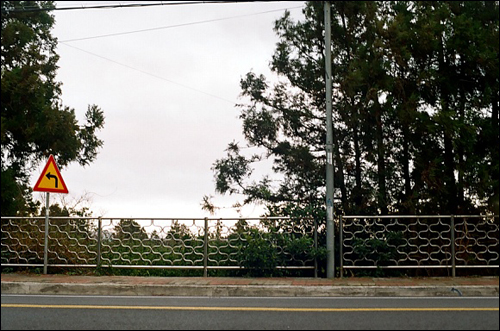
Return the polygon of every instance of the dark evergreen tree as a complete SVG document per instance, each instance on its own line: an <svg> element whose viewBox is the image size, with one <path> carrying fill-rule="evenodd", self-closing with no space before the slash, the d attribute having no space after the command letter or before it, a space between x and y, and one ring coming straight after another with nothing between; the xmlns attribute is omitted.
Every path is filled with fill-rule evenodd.
<svg viewBox="0 0 500 331"><path fill-rule="evenodd" d="M50 33L55 22L50 10L54 5L53 1L1 1L1 139L1 185L2 191L1 214L10 216L36 213L37 205L32 198L32 191L28 184L29 176L36 166L52 153L61 168L72 162L77 162L83 166L90 164L96 157L99 149L103 143L95 134L104 126L104 113L95 105L90 105L86 113L86 123L81 125L77 122L74 109L63 105L61 101L61 83L56 81L57 64L59 57L56 52L57 41Z"/></svg>
<svg viewBox="0 0 500 331"><path fill-rule="evenodd" d="M337 206L349 214L474 214L486 212L498 213L499 80L498 55L499 10L497 1L333 1L332 6L332 63L335 178L336 196L341 198ZM280 77L280 81L271 86L264 76L251 72L241 81L242 95L251 101L240 106L244 134L249 146L265 150L264 155L243 156L239 144L230 144L227 157L214 162L217 193L244 194L246 202L262 202L268 207L269 215L324 216L325 140L324 15L322 2L307 2L303 22L294 22L288 12L276 22L275 28L279 41L269 67ZM268 157L274 162L273 171L280 176L269 175L257 182L250 180L254 163Z"/></svg>

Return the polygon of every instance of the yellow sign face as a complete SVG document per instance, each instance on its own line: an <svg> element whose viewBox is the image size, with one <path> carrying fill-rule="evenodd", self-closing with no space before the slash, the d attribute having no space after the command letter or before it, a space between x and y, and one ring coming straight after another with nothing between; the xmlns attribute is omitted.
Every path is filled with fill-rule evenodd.
<svg viewBox="0 0 500 331"><path fill-rule="evenodd" d="M37 182L34 187L34 191L50 192L59 193L68 193L68 190L64 181L55 162L54 156L50 155L48 161Z"/></svg>

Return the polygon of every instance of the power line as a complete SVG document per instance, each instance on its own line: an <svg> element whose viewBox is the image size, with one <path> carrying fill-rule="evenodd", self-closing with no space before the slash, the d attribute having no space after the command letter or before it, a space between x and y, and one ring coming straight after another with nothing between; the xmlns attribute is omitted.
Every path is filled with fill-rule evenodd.
<svg viewBox="0 0 500 331"><path fill-rule="evenodd" d="M131 31L116 33L103 35L88 37L78 38L60 41L61 42L69 42L85 40L107 37L123 35L137 33L152 31L173 28L201 24L214 22L232 19L252 16L264 14L286 10L289 10L303 8L303 6L299 6L297 7L285 8L256 13L229 17L208 20L195 22L186 23L168 26L160 27Z"/></svg>
<svg viewBox="0 0 500 331"><path fill-rule="evenodd" d="M295 7L278 9L255 13L229 17L181 24L169 26L145 29L111 34L88 37L59 41L58 43L75 49L127 68L168 82L196 92L201 93L234 105L236 102L200 90L139 69L116 61L111 59L68 44L68 42L100 38L114 36L137 33L172 28L213 22L251 16L259 15L274 12L293 9L303 8L303 5ZM172 2L127 4L105 5L101 5L74 7L53 7L41 8L29 7L6 9L7 12L30 12L41 11L64 10L97 9L115 8L138 7L174 5L210 4L248 3L261 2L281 2L279 1L200 1L196 2Z"/></svg>
<svg viewBox="0 0 500 331"><path fill-rule="evenodd" d="M68 44L68 42L92 39L121 35L144 32L179 27L191 25L207 23L231 19L252 16L285 10L303 8L303 6L297 6L299 7L285 8L255 13L209 20L187 23L176 25L132 31L97 36L58 41L59 43L102 59L141 73L151 76L182 87L188 89L198 92L234 105L236 102L206 92L168 79L142 70L131 66L91 52Z"/></svg>
<svg viewBox="0 0 500 331"><path fill-rule="evenodd" d="M168 1L166 2L162 1L159 3L144 3L124 4L102 5L84 6L62 7L57 7L49 6L41 8L39 7L8 8L7 9L3 8L2 12L35 12L44 11L67 10L97 9L129 8L134 7L168 6L177 5L186 5L209 4L217 4L238 3L261 2L278 2L276 1L207 1L185 2L172 2Z"/></svg>
<svg viewBox="0 0 500 331"><path fill-rule="evenodd" d="M219 96L208 93L180 83L173 81L149 72L144 71L126 64L121 63L116 61L94 53L85 50L65 43L61 43L64 45L78 50L111 62L116 64L142 73L168 82L182 87L188 89L195 91L226 102L235 106L236 102L223 98Z"/></svg>

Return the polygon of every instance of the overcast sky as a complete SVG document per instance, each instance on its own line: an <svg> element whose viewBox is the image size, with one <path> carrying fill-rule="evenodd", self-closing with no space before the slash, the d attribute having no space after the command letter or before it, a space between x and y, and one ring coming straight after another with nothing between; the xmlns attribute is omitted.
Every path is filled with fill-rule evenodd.
<svg viewBox="0 0 500 331"><path fill-rule="evenodd" d="M295 19L301 19L304 2L290 1L215 4L205 3L123 8L90 9L91 6L140 3L145 4L162 3L158 1L129 2L97 1L57 1L57 7L65 8L78 6L85 9L54 11L56 22L52 33L58 40L59 68L57 78L62 84L62 100L64 105L74 108L80 124L84 124L84 116L89 104L96 104L105 112L105 127L97 135L105 142L96 159L90 166L82 167L75 163L60 169L69 194L50 194L52 203L63 199L70 205L84 197L94 216L113 217L148 217L185 218L212 217L200 208L203 196L214 195L213 202L220 207L227 207L242 200L241 196L221 196L216 194L212 166L215 161L224 156L228 143L235 141L246 147L239 118L240 110L234 105L246 101L240 98L239 80L251 71L273 78L268 67L278 39L273 30L274 22L288 9ZM214 217L258 217L262 212L261 206L247 206L239 212L231 208L221 208ZM32 177L33 186L40 175L46 162L42 162ZM45 194L37 192L35 196L43 200ZM258 171L266 172L265 167Z"/></svg>

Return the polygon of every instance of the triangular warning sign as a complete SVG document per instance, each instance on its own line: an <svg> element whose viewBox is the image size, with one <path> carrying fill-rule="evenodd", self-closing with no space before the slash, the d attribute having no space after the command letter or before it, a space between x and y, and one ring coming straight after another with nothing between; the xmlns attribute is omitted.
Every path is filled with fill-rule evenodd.
<svg viewBox="0 0 500 331"><path fill-rule="evenodd" d="M64 181L55 162L53 155L50 155L47 163L45 166L43 171L35 185L33 190L36 191L46 192L63 193L68 193L68 190Z"/></svg>

